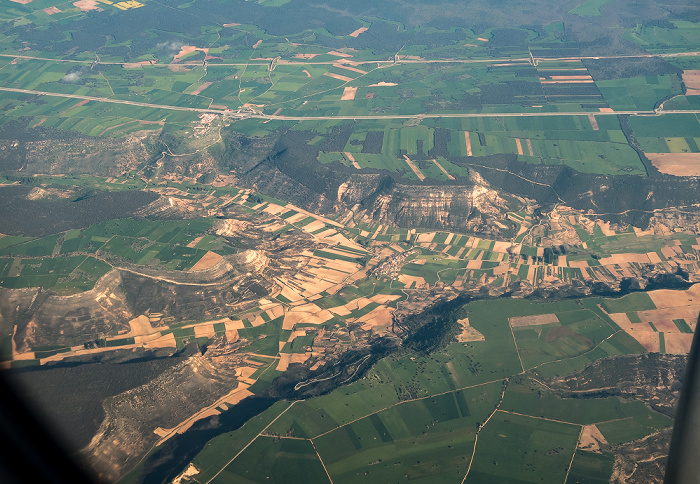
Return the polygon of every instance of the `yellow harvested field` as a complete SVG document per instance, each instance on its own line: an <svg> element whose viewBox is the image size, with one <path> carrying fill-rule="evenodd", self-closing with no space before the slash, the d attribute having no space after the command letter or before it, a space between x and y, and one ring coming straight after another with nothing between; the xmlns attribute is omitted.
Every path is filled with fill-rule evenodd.
<svg viewBox="0 0 700 484"><path fill-rule="evenodd" d="M368 87L386 87L395 86L399 85L397 83L381 81L381 82L369 85Z"/></svg>
<svg viewBox="0 0 700 484"><path fill-rule="evenodd" d="M700 176L700 153L646 153L646 155L651 161L654 166L662 173L678 176Z"/></svg>
<svg viewBox="0 0 700 484"><path fill-rule="evenodd" d="M194 336L198 338L201 337L215 337L216 333L213 324L201 324L194 326Z"/></svg>
<svg viewBox="0 0 700 484"><path fill-rule="evenodd" d="M380 304L386 304L395 300L399 299L401 296L397 295L393 295L377 294L368 299L372 302L374 302Z"/></svg>
<svg viewBox="0 0 700 484"><path fill-rule="evenodd" d="M599 259L600 265L610 265L617 264L622 266L631 263L649 264L649 257L645 254L615 254L608 257Z"/></svg>
<svg viewBox="0 0 700 484"><path fill-rule="evenodd" d="M545 314L530 316L525 316L509 318L509 322L512 328L518 327L531 326L559 323L559 320L556 314L550 313L552 314Z"/></svg>
<svg viewBox="0 0 700 484"><path fill-rule="evenodd" d="M194 248L203 238L203 236L199 236L194 239L188 244L187 245L188 248Z"/></svg>
<svg viewBox="0 0 700 484"><path fill-rule="evenodd" d="M362 323L364 331L379 327L389 327L392 323L392 308L381 306L374 309L367 314L358 319L357 322Z"/></svg>
<svg viewBox="0 0 700 484"><path fill-rule="evenodd" d="M151 334L155 332L148 317L144 315L142 315L129 321L130 331L126 334L119 337L132 337Z"/></svg>
<svg viewBox="0 0 700 484"><path fill-rule="evenodd" d="M522 146L521 141L519 138L515 138L516 145L517 149L517 153L520 155L524 155Z"/></svg>
<svg viewBox="0 0 700 484"><path fill-rule="evenodd" d="M595 424L592 425L585 425L582 430L578 444L578 448L588 451L599 453L601 452L601 444L607 444L607 441Z"/></svg>
<svg viewBox="0 0 700 484"><path fill-rule="evenodd" d="M282 287L282 292L281 290L280 295L288 299L290 302L295 302L300 300L304 298L295 290L289 287L288 285L281 283L279 279L275 279Z"/></svg>
<svg viewBox="0 0 700 484"><path fill-rule="evenodd" d="M700 70L684 70L682 74L682 78L685 85L688 90L700 90Z"/></svg>
<svg viewBox="0 0 700 484"><path fill-rule="evenodd" d="M174 334L170 333L165 335L149 341L143 343L143 347L149 349L160 348L175 347L177 346Z"/></svg>
<svg viewBox="0 0 700 484"><path fill-rule="evenodd" d="M660 348L659 333L658 333L651 330L647 331L633 331L629 333L635 339L649 352L660 352Z"/></svg>
<svg viewBox="0 0 700 484"><path fill-rule="evenodd" d="M599 126L595 117L595 115L591 114L589 114L588 117L591 124L593 130L599 130Z"/></svg>
<svg viewBox="0 0 700 484"><path fill-rule="evenodd" d="M468 131L465 131L464 136L465 134L465 139L467 156L473 156L471 143L470 136Z"/></svg>
<svg viewBox="0 0 700 484"><path fill-rule="evenodd" d="M560 80L575 79L592 79L592 76L588 75L576 75L572 76L548 76L552 79Z"/></svg>
<svg viewBox="0 0 700 484"><path fill-rule="evenodd" d="M362 75L367 74L367 72L357 68L345 64L341 62L335 62L334 64L333 62L333 67L339 68L362 74Z"/></svg>
<svg viewBox="0 0 700 484"><path fill-rule="evenodd" d="M347 261L335 260L329 260L326 264L326 266L332 269L350 274L356 272L360 268L359 264Z"/></svg>
<svg viewBox="0 0 700 484"><path fill-rule="evenodd" d="M341 97L341 100L354 100L357 92L358 87L352 87L349 86L345 87Z"/></svg>
<svg viewBox="0 0 700 484"><path fill-rule="evenodd" d="M352 55L336 51L330 51L326 53L329 55L331 55L344 58L353 57Z"/></svg>
<svg viewBox="0 0 700 484"><path fill-rule="evenodd" d="M569 261L568 263L569 267L574 268L588 268L589 266L587 262L588 261Z"/></svg>
<svg viewBox="0 0 700 484"><path fill-rule="evenodd" d="M204 90L213 84L212 82L204 82L193 91L190 93L193 95L198 95Z"/></svg>
<svg viewBox="0 0 700 484"><path fill-rule="evenodd" d="M693 334L673 333L665 333L664 337L665 345L665 352L668 354L689 354L693 338Z"/></svg>
<svg viewBox="0 0 700 484"><path fill-rule="evenodd" d="M448 172L445 169L437 160L433 159L432 161L449 179L454 180L455 178Z"/></svg>
<svg viewBox="0 0 700 484"><path fill-rule="evenodd" d="M484 42L488 42L489 40L490 39L482 38L483 37L478 37L477 40Z"/></svg>
<svg viewBox="0 0 700 484"><path fill-rule="evenodd" d="M326 226L325 225L324 223L318 220L316 220L310 223L305 226L304 226L303 230L307 232L313 232Z"/></svg>
<svg viewBox="0 0 700 484"><path fill-rule="evenodd" d="M45 10L43 11L49 15L51 15L62 12L61 11L61 10L54 6L47 8L43 9ZM31 1L33 0L28 0Z"/></svg>
<svg viewBox="0 0 700 484"><path fill-rule="evenodd" d="M344 228L344 226L334 220L312 213L291 204L284 205L284 210L294 210L298 212L322 221L326 223L327 225L342 228ZM346 245L350 247L359 249L364 251L364 248L358 244L352 241L348 241Z"/></svg>
<svg viewBox="0 0 700 484"><path fill-rule="evenodd" d="M564 80L546 80L540 81L542 85L543 84L571 84L590 83L594 83L594 80L590 79L591 80L573 80L568 79Z"/></svg>
<svg viewBox="0 0 700 484"><path fill-rule="evenodd" d="M238 320L232 321L234 320L222 320L218 322L224 322L226 331L232 331L245 328L245 326L242 321Z"/></svg>
<svg viewBox="0 0 700 484"><path fill-rule="evenodd" d="M266 310L268 316L272 319L275 319L284 315L284 307L280 304L281 305L277 305L271 309Z"/></svg>
<svg viewBox="0 0 700 484"><path fill-rule="evenodd" d="M415 283L415 289L426 285L425 279L423 277L411 276L403 274L398 275L398 281L402 283L409 287L412 283Z"/></svg>
<svg viewBox="0 0 700 484"><path fill-rule="evenodd" d="M278 364L275 370L282 371L287 371L289 364L296 363L304 363L312 355L305 353L282 353Z"/></svg>
<svg viewBox="0 0 700 484"><path fill-rule="evenodd" d="M357 37L361 34L365 32L370 28L367 27L361 27L349 34L349 36L353 37Z"/></svg>
<svg viewBox="0 0 700 484"><path fill-rule="evenodd" d="M81 11L86 12L94 10L100 9L98 2L95 0L80 0L72 3L73 5L81 10ZM19 0L15 3L30 3L23 0ZM12 0L10 1L16 1Z"/></svg>
<svg viewBox="0 0 700 484"><path fill-rule="evenodd" d="M668 259L671 258L675 257L676 253L676 251L671 247L664 247L660 249L660 250L663 256Z"/></svg>
<svg viewBox="0 0 700 484"><path fill-rule="evenodd" d="M526 139L527 144L530 156L534 156L534 154L531 141L530 139Z"/></svg>
<svg viewBox="0 0 700 484"><path fill-rule="evenodd" d="M646 254L649 259L649 261L653 264L661 263L662 261L657 252L650 252Z"/></svg>
<svg viewBox="0 0 700 484"><path fill-rule="evenodd" d="M530 283L534 285L535 283L535 279L537 266L533 265L531 265L528 270L527 279Z"/></svg>
<svg viewBox="0 0 700 484"><path fill-rule="evenodd" d="M605 236L613 236L616 234L614 230L610 229L610 222L597 221L597 224Z"/></svg>
<svg viewBox="0 0 700 484"><path fill-rule="evenodd" d="M212 267L219 263L223 258L222 256L212 251L208 251L189 271L195 271L204 270Z"/></svg>
<svg viewBox="0 0 700 484"><path fill-rule="evenodd" d="M567 262L567 256L565 255L562 255L558 256L558 261L557 265L560 266L566 267L568 265Z"/></svg>
<svg viewBox="0 0 700 484"><path fill-rule="evenodd" d="M35 358L35 353L33 352L27 352L23 353L14 353L13 356L13 360L17 361L28 360L34 360Z"/></svg>
<svg viewBox="0 0 700 484"><path fill-rule="evenodd" d="M291 358L292 354L290 353L281 353L280 356L276 369L278 371L286 371L288 368L290 361L291 363ZM282 345L282 343L279 344Z"/></svg>
<svg viewBox="0 0 700 484"><path fill-rule="evenodd" d="M348 152L344 152L345 155L355 168L359 170L361 168L359 164L355 159L352 153ZM357 88L345 88L346 90L349 89L353 89L357 90ZM353 92L353 100L355 95Z"/></svg>
<svg viewBox="0 0 700 484"><path fill-rule="evenodd" d="M186 433L196 421L221 413L215 408L224 403L234 405L253 393L248 390L249 385L239 382L237 387L231 392L225 396L219 399L213 404L207 407L172 429L159 429L158 435L162 435L164 430L163 438L157 443L159 444L171 436L172 436L175 430L179 434Z"/></svg>
<svg viewBox="0 0 700 484"><path fill-rule="evenodd" d="M700 284L695 284L688 289L680 291L666 289L651 291L648 293L657 308L661 309L662 308L686 306L700 305Z"/></svg>
<svg viewBox="0 0 700 484"><path fill-rule="evenodd" d="M353 78L352 78L329 72L327 72L322 75L329 77L345 82L349 82L353 81Z"/></svg>
<svg viewBox="0 0 700 484"><path fill-rule="evenodd" d="M426 177L423 174L418 167L413 161L409 159L407 155L403 155L405 160L409 167L419 179L420 181L424 181Z"/></svg>
<svg viewBox="0 0 700 484"><path fill-rule="evenodd" d="M349 309L344 305L342 306L338 306L331 308L329 308L329 311L336 315L341 316L347 316L351 314L351 310Z"/></svg>
<svg viewBox="0 0 700 484"><path fill-rule="evenodd" d="M303 213L298 213L286 219L286 222L290 224L294 224L299 222L307 218L307 215Z"/></svg>
<svg viewBox="0 0 700 484"><path fill-rule="evenodd" d="M599 108L599 112L609 112L611 113L615 111L611 108L607 107L601 107L603 108Z"/></svg>
<svg viewBox="0 0 700 484"><path fill-rule="evenodd" d="M222 401L233 406L249 396L254 394L248 390L249 385L240 382L235 391L226 396Z"/></svg>
<svg viewBox="0 0 700 484"><path fill-rule="evenodd" d="M427 232L429 233L424 233L418 234L416 241L416 243L421 244L427 244L431 243L436 234L436 232Z"/></svg>
<svg viewBox="0 0 700 484"><path fill-rule="evenodd" d="M174 56L173 61L178 61L183 57L196 51L200 51L205 53L205 55L208 54L209 48L197 48L196 46L186 45L181 48L179 53Z"/></svg>

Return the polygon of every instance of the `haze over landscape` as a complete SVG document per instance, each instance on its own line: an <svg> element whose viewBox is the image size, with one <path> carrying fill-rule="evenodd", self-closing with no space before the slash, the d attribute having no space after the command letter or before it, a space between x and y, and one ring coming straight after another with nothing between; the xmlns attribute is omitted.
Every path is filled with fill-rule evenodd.
<svg viewBox="0 0 700 484"><path fill-rule="evenodd" d="M249 0L6 0L0 6L0 369L95 482L203 484L245 482L662 483L678 400L700 306L700 9L693 0L369 1Z"/></svg>

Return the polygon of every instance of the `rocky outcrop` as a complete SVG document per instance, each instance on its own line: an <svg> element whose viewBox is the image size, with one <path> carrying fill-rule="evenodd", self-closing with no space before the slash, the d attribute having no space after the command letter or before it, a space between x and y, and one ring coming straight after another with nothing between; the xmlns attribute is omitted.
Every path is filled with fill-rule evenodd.
<svg viewBox="0 0 700 484"><path fill-rule="evenodd" d="M364 216L368 222L376 222L410 228L429 228L467 231L502 236L513 227L506 217L506 212L513 209L517 200L504 198L495 190L476 172L471 172L471 184L458 186L452 185L433 186L411 185L396 183L390 177L381 175L353 175L338 188L336 210L342 210L349 206L355 213Z"/></svg>

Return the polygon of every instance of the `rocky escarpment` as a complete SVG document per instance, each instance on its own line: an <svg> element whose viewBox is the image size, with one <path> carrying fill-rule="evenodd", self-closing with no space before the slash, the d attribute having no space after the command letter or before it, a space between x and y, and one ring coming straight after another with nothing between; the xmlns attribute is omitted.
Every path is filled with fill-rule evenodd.
<svg viewBox="0 0 700 484"><path fill-rule="evenodd" d="M470 177L470 183L460 186L449 185L437 186L425 186L401 184L386 176L370 174L364 175L360 174L351 176L338 188L336 210L342 210L349 206L356 215L361 215L369 222L377 222L411 228L417 227L456 230L466 230L478 233L503 236L511 231L512 226L506 217L506 212L525 205L526 201L504 196L492 188L477 172L473 171Z"/></svg>
<svg viewBox="0 0 700 484"><path fill-rule="evenodd" d="M3 321L14 323L13 347L19 352L27 351L32 347L52 345L76 345L97 337L101 334L115 333L120 329L128 327L127 323L133 316L126 299L126 295L122 286L122 280L118 271L111 271L101 278L92 290L69 296L58 296L51 291L39 288L15 289L0 288L0 311Z"/></svg>

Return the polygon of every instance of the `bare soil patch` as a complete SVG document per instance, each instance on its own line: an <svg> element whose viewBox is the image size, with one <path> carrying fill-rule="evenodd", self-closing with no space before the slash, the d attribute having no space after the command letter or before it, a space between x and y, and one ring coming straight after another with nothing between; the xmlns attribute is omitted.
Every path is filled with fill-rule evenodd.
<svg viewBox="0 0 700 484"><path fill-rule="evenodd" d="M555 323L559 323L559 320L555 313L550 313L552 314L547 314L528 316L517 317L509 318L509 322L512 328L518 327L550 324Z"/></svg>
<svg viewBox="0 0 700 484"><path fill-rule="evenodd" d="M476 341L485 341L484 335L470 325L468 317L463 319L457 320L463 330L457 336L457 341L461 343L471 342Z"/></svg>
<svg viewBox="0 0 700 484"><path fill-rule="evenodd" d="M578 445L579 448L583 450L599 453L601 452L601 444L607 444L607 441L599 430L596 425L585 425L582 430Z"/></svg>
<svg viewBox="0 0 700 484"><path fill-rule="evenodd" d="M151 334L156 330L154 330L148 317L144 315L142 315L129 321L130 332L123 336L131 337L143 335L147 335Z"/></svg>
<svg viewBox="0 0 700 484"><path fill-rule="evenodd" d="M45 10L43 11L49 15L51 15L62 12L61 11L61 10L54 6L47 8L43 9Z"/></svg>

